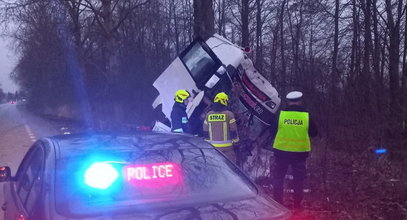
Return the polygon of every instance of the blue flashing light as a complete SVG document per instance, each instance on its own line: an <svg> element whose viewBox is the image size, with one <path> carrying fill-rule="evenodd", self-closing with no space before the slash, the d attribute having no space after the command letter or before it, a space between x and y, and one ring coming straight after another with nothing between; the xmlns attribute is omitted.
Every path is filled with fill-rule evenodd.
<svg viewBox="0 0 407 220"><path fill-rule="evenodd" d="M380 149L376 149L375 152L377 154L383 154L387 152L387 149L383 148L378 148Z"/></svg>
<svg viewBox="0 0 407 220"><path fill-rule="evenodd" d="M89 186L94 188L103 190L109 188L115 181L119 176L119 174L115 168L110 164L105 162L95 162L87 169L84 176L85 180L85 184Z"/></svg>

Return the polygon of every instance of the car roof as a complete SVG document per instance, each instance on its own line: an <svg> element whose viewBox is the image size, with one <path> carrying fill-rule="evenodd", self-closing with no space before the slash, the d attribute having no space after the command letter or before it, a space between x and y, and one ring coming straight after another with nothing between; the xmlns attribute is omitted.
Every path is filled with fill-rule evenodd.
<svg viewBox="0 0 407 220"><path fill-rule="evenodd" d="M186 134L169 133L161 132L147 132L125 133L91 132L77 134L53 136L48 138L58 150L60 157L66 157L73 156L77 154L84 154L84 152L95 152L93 151L114 152L147 151L177 149L189 149L193 148L200 149L205 149L213 148L213 146L204 141L202 138Z"/></svg>

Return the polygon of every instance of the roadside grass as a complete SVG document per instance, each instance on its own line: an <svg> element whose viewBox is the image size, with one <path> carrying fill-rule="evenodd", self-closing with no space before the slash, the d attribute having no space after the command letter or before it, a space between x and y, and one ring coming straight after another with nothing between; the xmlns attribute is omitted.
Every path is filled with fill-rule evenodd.
<svg viewBox="0 0 407 220"><path fill-rule="evenodd" d="M381 142L388 146L386 154L376 154L373 149L380 147L365 134L358 132L358 129L348 129L342 128L335 131L335 138L317 138L313 140L313 149L307 162L308 176L304 187L307 191L303 202L304 208L301 212L294 211L292 220L354 220L400 220L407 219L407 160L406 142L402 135ZM265 191L272 195L271 174L270 169L264 169L257 178L257 182L262 185ZM273 155L265 157L262 153L253 155L264 159L251 159L257 162L257 166L273 166ZM286 190L285 197L288 201L292 200L292 192ZM286 181L286 189L290 188L290 177ZM257 161L262 161L262 165Z"/></svg>

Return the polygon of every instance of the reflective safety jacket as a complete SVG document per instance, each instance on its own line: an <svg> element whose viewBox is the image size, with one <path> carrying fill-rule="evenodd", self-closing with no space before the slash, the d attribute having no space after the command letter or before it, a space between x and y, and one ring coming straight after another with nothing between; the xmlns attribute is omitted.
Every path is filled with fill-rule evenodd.
<svg viewBox="0 0 407 220"><path fill-rule="evenodd" d="M278 130L274 141L273 148L283 151L294 152L309 152L311 148L310 143L310 139L308 134L309 124L309 116L308 112L290 111L281 111L280 114L278 124Z"/></svg>
<svg viewBox="0 0 407 220"><path fill-rule="evenodd" d="M176 132L183 133L181 132L188 133L189 131L189 126L188 117L186 113L186 105L182 103L175 102L172 109L171 116L171 131Z"/></svg>
<svg viewBox="0 0 407 220"><path fill-rule="evenodd" d="M229 147L233 145L233 143L237 143L239 140L236 122L234 115L231 111L225 110L223 111L209 111L206 115L203 127L204 133L208 133L208 137L207 141L216 147Z"/></svg>

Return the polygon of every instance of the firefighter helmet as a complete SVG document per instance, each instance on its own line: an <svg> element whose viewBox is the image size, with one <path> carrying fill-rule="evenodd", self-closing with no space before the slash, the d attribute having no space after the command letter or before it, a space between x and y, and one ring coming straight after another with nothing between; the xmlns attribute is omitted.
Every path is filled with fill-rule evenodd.
<svg viewBox="0 0 407 220"><path fill-rule="evenodd" d="M228 100L228 95L226 93L222 92L221 92L217 94L214 99L214 103L220 102L222 105L227 106L228 104L229 98Z"/></svg>
<svg viewBox="0 0 407 220"><path fill-rule="evenodd" d="M175 99L174 99L176 102L183 103L185 99L187 99L190 95L190 93L186 90L180 90L176 91L175 95Z"/></svg>

